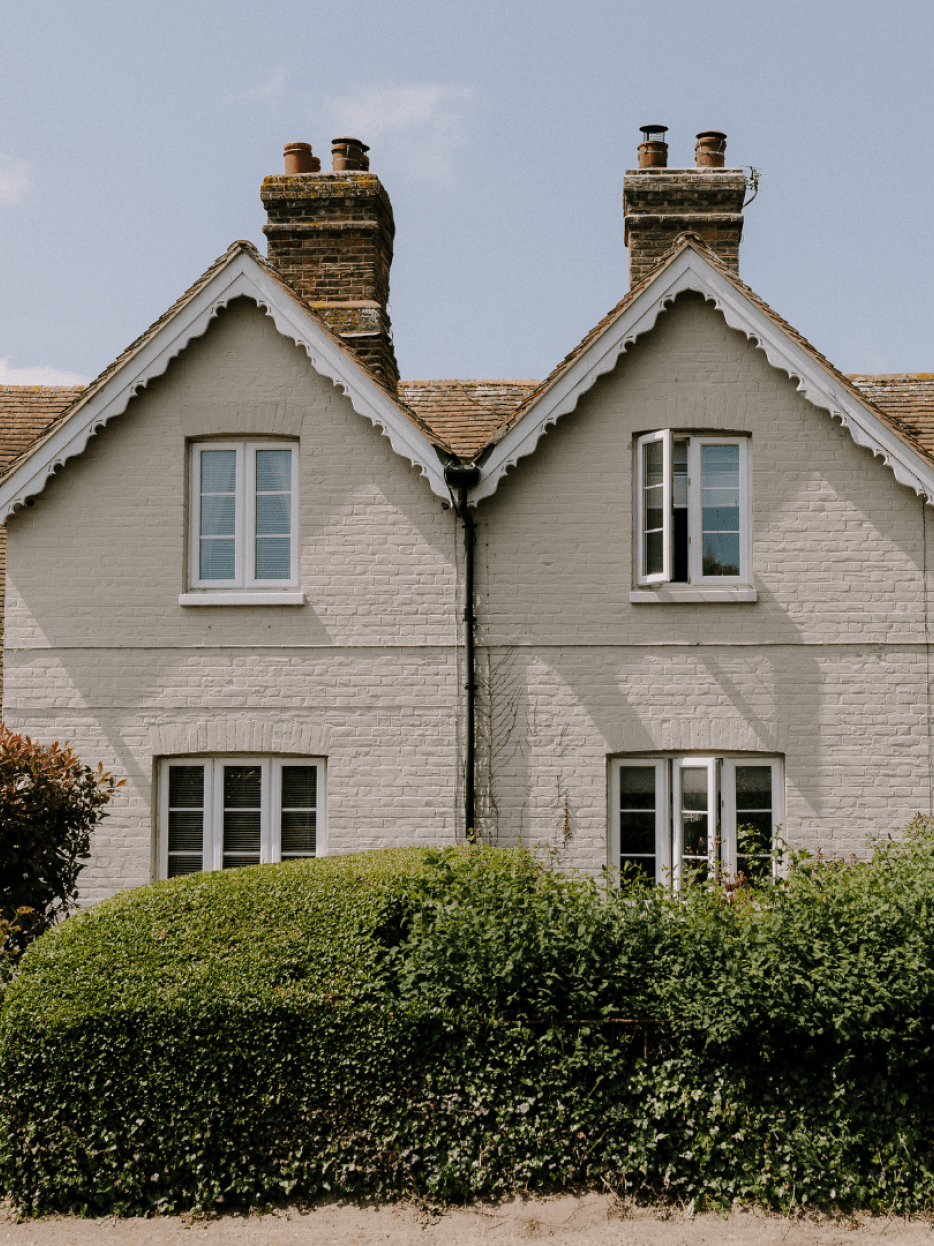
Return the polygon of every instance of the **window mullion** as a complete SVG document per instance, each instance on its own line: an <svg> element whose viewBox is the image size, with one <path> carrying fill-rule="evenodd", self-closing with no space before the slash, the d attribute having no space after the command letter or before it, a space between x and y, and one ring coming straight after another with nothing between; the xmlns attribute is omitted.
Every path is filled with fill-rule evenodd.
<svg viewBox="0 0 934 1246"><path fill-rule="evenodd" d="M695 583L700 580L702 572L702 546L700 441L692 437L688 443L688 561L690 582Z"/></svg>
<svg viewBox="0 0 934 1246"><path fill-rule="evenodd" d="M279 829L281 801L281 762L268 760L263 763L262 848L261 861L266 862L276 862L280 860L279 843Z"/></svg>
<svg viewBox="0 0 934 1246"><path fill-rule="evenodd" d="M738 872L737 825L736 802L736 762L728 757L721 762L721 860L724 874L730 879L735 878Z"/></svg>

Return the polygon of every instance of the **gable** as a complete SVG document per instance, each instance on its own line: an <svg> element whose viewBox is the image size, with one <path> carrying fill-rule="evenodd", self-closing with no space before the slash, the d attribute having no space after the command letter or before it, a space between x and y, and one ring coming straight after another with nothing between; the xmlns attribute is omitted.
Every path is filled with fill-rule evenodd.
<svg viewBox="0 0 934 1246"><path fill-rule="evenodd" d="M428 426L390 394L347 348L259 256L250 243L235 243L175 304L84 391L36 444L0 477L0 522L43 490L50 476L83 451L96 432L124 413L132 397L165 372L170 362L194 339L202 336L218 311L237 298L247 298L262 308L279 333L306 351L315 370L346 392L354 409L387 436L394 451L420 469L433 493L447 500L450 496L443 479L443 461L449 450Z"/></svg>
<svg viewBox="0 0 934 1246"><path fill-rule="evenodd" d="M905 427L892 420L747 287L705 247L688 237L681 239L667 260L629 294L531 394L497 433L482 456L483 476L471 499L474 504L494 493L506 473L521 459L533 453L542 437L559 419L574 412L582 397L641 337L653 331L660 315L679 295L689 291L700 294L722 316L728 326L744 334L762 350L770 365L788 375L811 404L842 424L857 445L864 446L881 459L899 481L934 504L934 463Z"/></svg>

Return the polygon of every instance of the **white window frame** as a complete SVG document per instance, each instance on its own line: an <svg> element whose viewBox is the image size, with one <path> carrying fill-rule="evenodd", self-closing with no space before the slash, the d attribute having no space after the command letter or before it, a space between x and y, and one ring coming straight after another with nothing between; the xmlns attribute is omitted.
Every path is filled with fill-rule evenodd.
<svg viewBox="0 0 934 1246"><path fill-rule="evenodd" d="M735 769L742 766L770 767L772 774L771 782L772 796L773 848L778 840L777 828L784 825L784 785L782 781L782 763L779 757L724 757L721 764L721 833L722 837L721 862L726 873L734 878L738 870L738 848L737 835L739 820L737 814ZM772 868L773 878L779 875L778 863L773 859Z"/></svg>
<svg viewBox="0 0 934 1246"><path fill-rule="evenodd" d="M672 485L672 436L670 430L661 430L637 438L637 476L636 508L638 583L647 585L667 583L671 581L672 567L671 513ZM662 509L663 571L650 574L646 571L646 534L644 526L645 500L645 488L644 451L647 446L661 441L663 462Z"/></svg>
<svg viewBox="0 0 934 1246"><path fill-rule="evenodd" d="M299 504L298 490L299 476L298 441L288 439L264 439L242 440L225 439L190 443L189 507L189 585L192 590L207 590L213 594L240 593L258 590L270 595L297 588L299 575L298 526ZM256 452L260 450L284 450L291 451L290 574L288 579L264 580L255 577L256 523ZM206 451L236 451L235 520L235 577L227 580L203 579L200 574L201 457ZM196 604L184 600L181 604Z"/></svg>
<svg viewBox="0 0 934 1246"><path fill-rule="evenodd" d="M156 877L161 880L169 878L169 774L173 767L203 766L205 770L202 858L204 872L223 869L223 770L225 765L258 765L261 771L260 864L281 862L281 787L283 766L313 766L317 768L316 799L315 858L327 855L327 771L325 758L288 755L267 756L239 754L211 755L202 754L185 757L173 756L159 760L157 798L157 848Z"/></svg>
<svg viewBox="0 0 934 1246"><path fill-rule="evenodd" d="M683 776L684 770L704 770L707 776L707 807L708 829L707 864L709 869L716 868L719 826L717 799L717 759L713 757L685 757L672 760L672 842L673 876L676 889L682 885L684 872L683 856L684 844L684 830L682 812Z"/></svg>
<svg viewBox="0 0 934 1246"><path fill-rule="evenodd" d="M750 437L742 435L707 435L663 429L638 437L635 442L636 468L634 475L636 486L633 506L636 590L631 595L631 601L682 600L756 600L752 585L752 514ZM702 561L701 451L706 445L734 445L739 447L739 473L740 557L739 574L735 576L703 576ZM644 494L644 446L659 439L663 442L664 500L663 538L664 544L663 573L648 575L645 569ZM688 441L688 581L673 582L673 526L671 521L673 444L675 439ZM638 592L639 588L650 589L655 592Z"/></svg>
<svg viewBox="0 0 934 1246"><path fill-rule="evenodd" d="M608 790L609 798L608 861L611 870L618 870L621 856L619 817L620 809L620 770L627 767L654 767L656 790L656 856L659 880L669 880L677 891L684 883L682 805L682 776L686 769L703 769L707 776L708 867L713 873L718 867L725 879L735 878L738 864L736 793L736 768L748 766L767 768L771 770L773 847L780 842L779 829L784 823L784 764L781 756L754 754L723 754L711 755L670 754L663 756L632 756L611 758ZM773 876L778 876L778 866L773 862Z"/></svg>
<svg viewBox="0 0 934 1246"><path fill-rule="evenodd" d="M668 764L666 759L648 758L615 759L611 770L610 787L609 845L610 861L619 863L621 855L620 830L621 794L620 771L625 768L653 768L655 773L655 854L657 877L660 882L671 878L671 840L668 830L670 819L669 804Z"/></svg>

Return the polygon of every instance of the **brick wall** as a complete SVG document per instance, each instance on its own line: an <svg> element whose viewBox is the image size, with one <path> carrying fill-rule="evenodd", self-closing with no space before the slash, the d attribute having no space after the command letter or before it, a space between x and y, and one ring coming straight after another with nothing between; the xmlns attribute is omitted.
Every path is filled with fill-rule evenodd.
<svg viewBox="0 0 934 1246"><path fill-rule="evenodd" d="M669 170L661 167L626 171L624 179L623 207L625 226L624 242L629 249L630 284L634 285L643 279L671 246L679 234L696 232L731 269L739 271L738 257L743 225L742 208L746 190L746 178L741 170L720 168Z"/></svg>
<svg viewBox="0 0 934 1246"><path fill-rule="evenodd" d="M481 754L486 827L504 842L562 840L566 792L573 840L564 860L595 869L606 861L607 758L646 751L777 752L786 756L787 834L809 848L864 852L869 834L885 833L931 805L931 732L924 597L925 519L921 501L831 419L797 394L795 382L770 367L762 353L698 296L684 296L540 443L478 508L482 694ZM756 604L646 605L632 603L632 446L636 434L659 428L747 431L751 436ZM928 516L927 548L933 549L934 525Z"/></svg>
<svg viewBox="0 0 934 1246"><path fill-rule="evenodd" d="M315 374L305 353L278 335L271 320L246 301L230 308L74 460L28 508L9 520L6 721L43 739L71 738L88 762L102 761L128 782L96 838L81 896L86 902L151 879L153 761L165 729L173 724L254 723L256 730L306 728L327 733L330 851L344 852L378 845L452 840L457 809L459 636L455 599L460 540L453 520L419 475L335 386ZM182 608L177 603L186 578L186 438L283 434L301 438L301 582L308 604L297 608Z"/></svg>
<svg viewBox="0 0 934 1246"><path fill-rule="evenodd" d="M269 218L264 230L268 240L268 259L391 389L399 382L388 313L389 279L393 250L394 224L390 199L376 175L366 172L335 172L266 177L260 193Z"/></svg>

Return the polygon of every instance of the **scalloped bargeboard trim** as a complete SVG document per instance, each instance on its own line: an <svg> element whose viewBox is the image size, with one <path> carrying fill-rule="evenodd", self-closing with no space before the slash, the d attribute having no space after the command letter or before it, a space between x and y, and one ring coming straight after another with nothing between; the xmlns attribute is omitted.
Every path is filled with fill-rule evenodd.
<svg viewBox="0 0 934 1246"><path fill-rule="evenodd" d="M132 398L163 373L192 340L203 335L218 312L236 298L248 297L273 320L278 331L306 350L313 367L347 395L355 411L367 419L389 440L394 451L422 472L434 494L448 502L450 495L444 482L442 464L431 442L393 403L380 387L245 250L233 252L230 259L170 318L139 346L113 374L75 406L73 411L0 486L0 523L42 491L49 478L84 450L92 436L125 412Z"/></svg>

